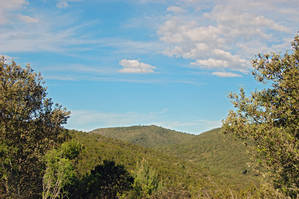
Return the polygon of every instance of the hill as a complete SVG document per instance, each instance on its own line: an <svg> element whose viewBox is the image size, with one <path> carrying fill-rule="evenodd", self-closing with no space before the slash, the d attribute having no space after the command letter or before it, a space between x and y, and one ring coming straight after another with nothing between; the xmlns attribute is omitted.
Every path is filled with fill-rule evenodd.
<svg viewBox="0 0 299 199"><path fill-rule="evenodd" d="M185 133L178 132L173 130L167 129L153 125L150 126L134 126L128 127L106 128L102 128L91 131L93 133L99 134L104 136L121 140L130 143L139 145L144 147L157 149L160 148L173 146L185 144L189 142L197 136Z"/></svg>
<svg viewBox="0 0 299 199"><path fill-rule="evenodd" d="M248 186L237 187L231 186L220 179L222 178L216 178L211 175L207 169L199 167L198 165L166 153L162 153L159 151L132 144L111 138L105 137L101 135L93 133L87 133L75 131L71 131L72 138L83 144L85 148L82 154L80 155L77 167L80 176L83 176L91 171L96 165L101 164L106 160L114 161L118 165L123 165L133 176L139 168L138 163L144 161L148 162L150 168L158 174L160 180L163 184L163 189L161 194L165 196L160 196L157 198L199 198L205 193L204 199L207 196L215 196L217 199L217 194L223 196L227 195L227 199L230 197L232 192L239 194L239 190L246 190Z"/></svg>
<svg viewBox="0 0 299 199"><path fill-rule="evenodd" d="M242 186L245 184L258 181L255 173L250 170L247 165L249 161L249 157L246 151L246 147L238 140L230 136L222 134L220 128L216 129L197 135L188 134L175 131L156 126L134 126L130 127L110 128L97 129L90 132L96 134L120 140L159 151L187 162L191 162L200 168L204 168L210 171L209 173L218 178L220 178L234 186Z"/></svg>

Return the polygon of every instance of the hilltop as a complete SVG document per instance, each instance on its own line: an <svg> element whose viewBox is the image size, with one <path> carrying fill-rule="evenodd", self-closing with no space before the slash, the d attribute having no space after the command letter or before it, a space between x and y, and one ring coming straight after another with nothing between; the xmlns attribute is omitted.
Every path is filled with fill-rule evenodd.
<svg viewBox="0 0 299 199"><path fill-rule="evenodd" d="M153 125L148 126L135 126L127 127L105 128L101 128L91 131L91 133L95 133L108 137L121 140L130 143L149 148L160 148L186 144L196 137L196 135L189 134L176 131L157 126Z"/></svg>

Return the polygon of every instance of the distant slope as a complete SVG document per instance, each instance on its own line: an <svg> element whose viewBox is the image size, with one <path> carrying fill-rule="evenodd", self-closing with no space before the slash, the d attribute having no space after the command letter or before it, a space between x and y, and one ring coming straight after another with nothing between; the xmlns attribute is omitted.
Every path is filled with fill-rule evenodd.
<svg viewBox="0 0 299 199"><path fill-rule="evenodd" d="M77 168L80 175L83 176L95 167L96 165L101 163L105 160L113 160L119 165L124 165L127 170L132 173L137 170L137 161L146 160L149 164L159 175L163 183L163 187L167 189L167 193L171 193L178 196L174 198L198 198L199 194L206 194L216 198L220 194L227 194L230 196L232 189L237 195L239 189L245 190L246 186L237 187L229 186L220 178L216 178L211 175L207 169L201 168L197 165L191 162L182 160L182 159L147 148L142 147L137 145L131 144L114 139L105 137L99 134L78 132L73 130L71 133L72 138L77 140L84 145L84 150L82 154L80 154Z"/></svg>
<svg viewBox="0 0 299 199"><path fill-rule="evenodd" d="M91 133L94 133L102 135L106 137L114 138L134 144L149 148L159 148L167 146L174 146L180 144L184 144L189 142L197 136L188 134L175 131L152 125L150 126L135 126L129 127L107 128L102 128L91 131Z"/></svg>
<svg viewBox="0 0 299 199"><path fill-rule="evenodd" d="M123 142L119 140L108 138L100 135L73 131L72 133L72 137L82 143L86 148L83 153L81 159L82 164L83 165L79 164L79 169L80 173L84 174L91 169L97 164L105 160L112 160L119 164L123 164L127 169L132 170L136 169L136 163L141 160L146 159L152 166L158 170L161 175L164 175L170 178L178 178L180 182L184 182L185 171L193 173L195 178L200 177L196 174L206 173L205 169L201 170L197 167L194 167L192 163L185 163L184 161L173 156L170 156L166 154L160 153L156 151L136 145ZM185 168L182 167L183 164Z"/></svg>
<svg viewBox="0 0 299 199"><path fill-rule="evenodd" d="M214 176L223 177L229 180L233 184L243 184L244 182L255 181L257 177L250 170L247 165L249 158L245 147L241 142L230 136L223 135L220 128L216 129L197 135L186 134L156 126L135 126L131 127L109 128L101 129L97 129L91 132L92 133L97 134L131 143L161 151L185 161L191 162L197 165L201 168L207 168Z"/></svg>
<svg viewBox="0 0 299 199"><path fill-rule="evenodd" d="M246 151L246 147L238 140L237 141L234 137L222 134L220 128L200 134L193 139L187 143L173 147L172 146L165 149L166 152L187 161L191 161L194 163L198 164L202 167L208 168L212 173L218 176L223 176L228 178L232 178L237 182L248 179L248 177L253 177L255 174L248 168L247 164L249 161L249 156ZM245 176L243 172L247 174Z"/></svg>

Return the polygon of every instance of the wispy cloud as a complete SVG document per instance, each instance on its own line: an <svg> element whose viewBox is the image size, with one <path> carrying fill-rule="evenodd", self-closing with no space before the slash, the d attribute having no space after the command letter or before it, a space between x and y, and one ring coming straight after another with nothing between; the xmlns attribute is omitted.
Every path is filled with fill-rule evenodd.
<svg viewBox="0 0 299 199"><path fill-rule="evenodd" d="M55 72L77 72L81 74L83 73L102 74L108 74L115 73L115 70L110 67L100 66L89 66L81 64L69 64L71 65L54 66L42 67L43 72L44 71Z"/></svg>
<svg viewBox="0 0 299 199"><path fill-rule="evenodd" d="M163 50L163 46L160 42L156 41L141 41L131 40L119 38L101 38L96 40L95 39L94 43L101 47L111 47L116 49L116 53L127 54L135 54L133 55L140 54L161 54Z"/></svg>
<svg viewBox="0 0 299 199"><path fill-rule="evenodd" d="M83 37L79 30L85 25L80 24L73 26L68 26L65 24L58 24L61 23L67 23L69 19L67 15L63 16L64 15L51 16L51 18L46 14L42 14L37 18L25 15L19 15L8 25L0 25L0 52L39 52L43 51L52 52L66 52L70 51L70 47L76 50L76 48L79 45L88 43L90 41ZM60 26L65 26L65 28L58 27ZM70 22L68 25L72 24Z"/></svg>
<svg viewBox="0 0 299 199"><path fill-rule="evenodd" d="M100 42L95 39L87 37L83 29L92 24L92 22L78 23L75 24L74 19L75 17L70 13L65 13L57 11L47 12L40 12L36 9L32 9L31 4L25 0L14 0L12 1L0 0L0 52L3 53L26 52L57 52L67 54L71 52L91 50L88 45L98 44ZM58 1L63 3L67 3L72 1ZM22 14L15 14L18 13L27 13L26 15Z"/></svg>
<svg viewBox="0 0 299 199"><path fill-rule="evenodd" d="M8 0L10 1L4 0L0 0L0 25L3 24L14 22L15 18L12 12L20 9L28 3L26 0Z"/></svg>
<svg viewBox="0 0 299 199"><path fill-rule="evenodd" d="M69 6L69 3L74 2L79 2L83 0L57 0L56 6L59 8L65 8Z"/></svg>
<svg viewBox="0 0 299 199"><path fill-rule="evenodd" d="M184 13L186 10L181 7L177 6L171 6L167 8L167 11L175 13Z"/></svg>
<svg viewBox="0 0 299 199"><path fill-rule="evenodd" d="M76 56L80 56L81 52L93 51L109 47L112 54L134 55L147 54L157 54L162 52L162 44L155 40L149 41L124 39L120 37L101 37L93 33L89 28L98 24L98 20L83 22L75 19L79 16L74 16L73 12L63 12L59 10L55 10L51 12L40 12L36 9L32 9L32 5L29 1L23 0L16 0L12 1L0 0L0 52L3 53L28 52L47 52L62 53L66 55ZM77 2L80 0L60 0L55 3L61 8L69 6L71 2ZM26 15L22 14L15 14L18 13L26 13Z"/></svg>
<svg viewBox="0 0 299 199"><path fill-rule="evenodd" d="M242 75L236 73L228 72L212 72L212 76L213 75L220 77L242 77Z"/></svg>
<svg viewBox="0 0 299 199"><path fill-rule="evenodd" d="M26 23L37 23L40 21L38 19L30 16L22 15L20 15L18 16L20 20Z"/></svg>
<svg viewBox="0 0 299 199"><path fill-rule="evenodd" d="M45 79L48 80L52 80L67 81L76 81L77 79L75 77L63 75L49 75L45 76Z"/></svg>
<svg viewBox="0 0 299 199"><path fill-rule="evenodd" d="M123 65L123 69L119 70L120 73L153 73L156 67L149 64L144 63L140 62L137 60L132 60L122 59L119 63L122 67Z"/></svg>

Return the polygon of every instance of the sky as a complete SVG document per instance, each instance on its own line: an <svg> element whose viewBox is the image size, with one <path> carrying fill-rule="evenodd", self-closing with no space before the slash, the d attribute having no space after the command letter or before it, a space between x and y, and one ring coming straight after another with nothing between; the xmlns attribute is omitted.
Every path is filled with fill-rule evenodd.
<svg viewBox="0 0 299 199"><path fill-rule="evenodd" d="M283 53L290 49L290 43L299 30L299 0L134 0L0 0L0 54L22 66L29 64L37 72L41 72L48 88L48 96L72 112L65 128L87 131L97 128L138 125L156 125L189 133L197 134L210 129L221 126L221 121L226 117L229 110L233 108L227 96L231 92L237 92L242 87L249 92L266 86L257 84L250 73L252 69L250 62L259 53Z"/></svg>

